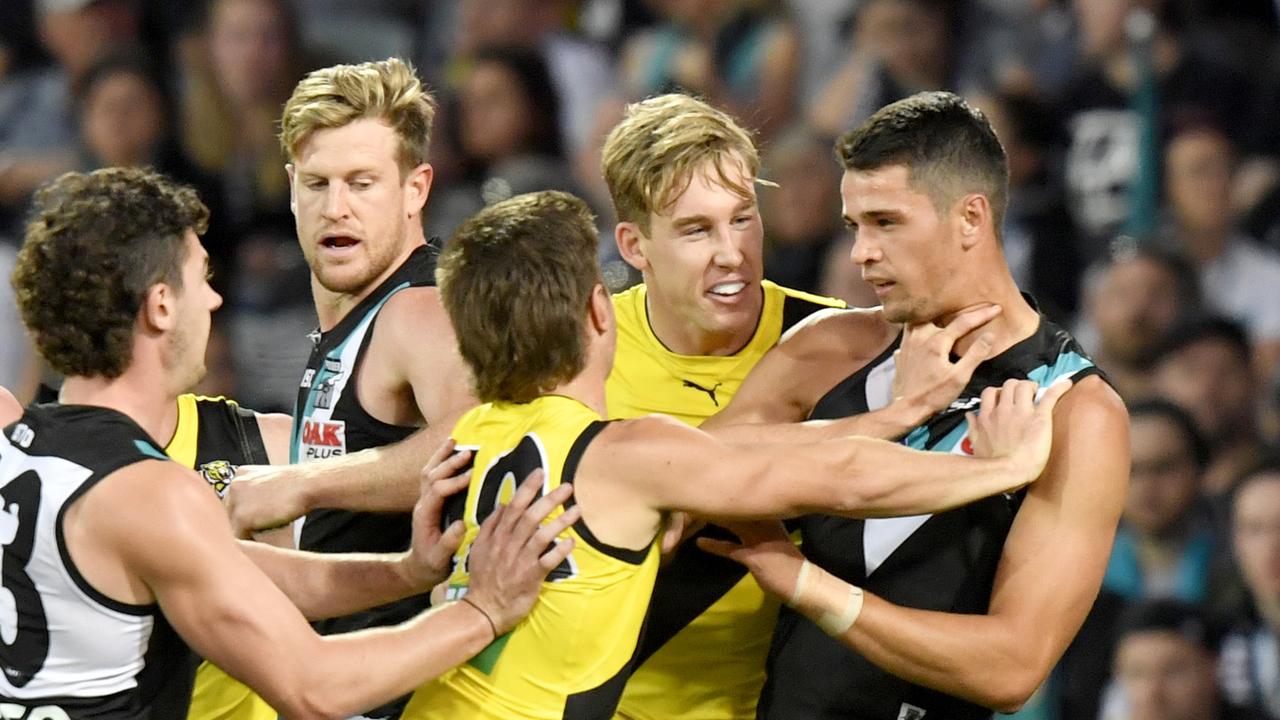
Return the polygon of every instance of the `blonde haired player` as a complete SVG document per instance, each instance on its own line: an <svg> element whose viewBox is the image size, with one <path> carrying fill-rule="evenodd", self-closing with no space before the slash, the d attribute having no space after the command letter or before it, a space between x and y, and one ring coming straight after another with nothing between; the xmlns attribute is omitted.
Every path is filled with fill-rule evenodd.
<svg viewBox="0 0 1280 720"><path fill-rule="evenodd" d="M606 386L609 416L622 419L663 412L695 427L727 405L753 367L791 329L844 305L839 301L781 287L763 278L763 229L757 200L760 160L750 134L726 113L699 99L668 93L628 106L624 119L608 134L603 151L603 170L619 222L614 233L622 257L642 274L644 282L612 297L618 328L617 356ZM688 544L660 569L644 641L637 653L638 669L627 685L619 714L637 720L728 720L752 718L764 679L765 659L779 606L741 566L702 552ZM891 406L834 426L830 431L894 438L954 400L983 354L979 344L958 363L949 362L950 342L998 312L989 308L962 317L944 334L936 328L919 328L906 352L927 340L940 343L917 376L907 372ZM901 330L868 312L856 318L866 342L847 345L850 361L871 361L882 345ZM720 538L723 531L713 527L697 534Z"/></svg>
<svg viewBox="0 0 1280 720"><path fill-rule="evenodd" d="M404 713L409 720L611 717L630 671L658 564L657 537L670 509L710 516L754 518L798 514L815 507L855 517L908 514L954 505L1020 485L1036 475L1048 451L1049 417L1060 388L1034 407L1026 387L1000 390L1002 411L982 418L979 443L995 437L991 456L981 459L914 451L890 442L858 437L731 445L675 420L657 415L629 420L605 421L605 381L613 362L616 333L612 305L600 278L593 218L582 201L562 192L522 195L488 207L463 224L440 260L442 295L483 404L464 415L451 434L464 453L452 466L471 459L470 486L459 514L468 527L449 582L451 597L466 598L470 587L469 541L517 479L539 470L544 473L544 493L572 484L581 519L568 530L577 548L544 582L537 611L470 661L418 690ZM856 610L852 595L840 615Z"/></svg>

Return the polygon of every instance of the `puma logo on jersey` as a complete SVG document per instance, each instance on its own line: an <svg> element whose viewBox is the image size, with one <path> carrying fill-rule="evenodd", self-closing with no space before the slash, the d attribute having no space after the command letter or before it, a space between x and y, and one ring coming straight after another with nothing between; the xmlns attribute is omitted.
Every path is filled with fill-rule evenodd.
<svg viewBox="0 0 1280 720"><path fill-rule="evenodd" d="M968 398L961 398L952 402L948 408L949 411L967 411L977 407L980 403L980 397L970 397Z"/></svg>
<svg viewBox="0 0 1280 720"><path fill-rule="evenodd" d="M300 457L307 460L323 459L345 454L345 421L330 421L307 418L303 422L301 430Z"/></svg>
<svg viewBox="0 0 1280 720"><path fill-rule="evenodd" d="M716 396L716 390L724 383L716 383L713 387L708 388L688 380L683 380L683 386L695 389L707 394L715 406L720 407Z"/></svg>

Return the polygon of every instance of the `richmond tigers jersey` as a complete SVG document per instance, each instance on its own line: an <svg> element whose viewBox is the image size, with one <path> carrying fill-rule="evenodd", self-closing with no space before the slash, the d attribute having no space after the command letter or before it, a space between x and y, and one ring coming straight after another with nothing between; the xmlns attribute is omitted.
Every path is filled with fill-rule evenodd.
<svg viewBox="0 0 1280 720"><path fill-rule="evenodd" d="M640 720L724 720L753 717L764 678L765 659L779 607L739 564L705 553L689 542L660 570L640 655L641 664L628 683L620 707L620 716ZM816 311L845 305L840 301L798 292L763 281L764 302L757 330L745 348L731 356L683 356L667 350L653 333L647 316L644 284L613 296L619 330L614 367L607 383L607 407L612 418L629 418L654 413L668 413L695 427L729 403L752 368L789 328ZM725 532L712 526L701 534L716 535Z"/></svg>
<svg viewBox="0 0 1280 720"><path fill-rule="evenodd" d="M499 638L475 658L417 690L405 711L404 720L495 720L524 719L606 720L612 716L636 648L658 564L657 538L643 551L620 549L600 543L581 519L569 532L577 540L572 555L548 576L532 613L511 632ZM480 525L532 470L541 467L545 473L544 493L574 479L577 465L590 442L606 425L595 412L575 400L551 394L525 404L496 403L483 405L462 416L452 433L459 449L475 450L471 484L465 499L466 536L455 558L448 594L455 598L465 594L468 580L467 554Z"/></svg>
<svg viewBox="0 0 1280 720"><path fill-rule="evenodd" d="M57 720L154 720L183 717L190 697L195 658L165 619L158 605L133 605L110 599L87 582L66 549L63 527L64 513L77 499L115 471L143 460L169 461L143 429L121 413L102 407L49 404L29 407L20 420L0 433L0 561L5 599L0 608L0 717Z"/></svg>
<svg viewBox="0 0 1280 720"><path fill-rule="evenodd" d="M986 612L1003 545L1026 492L996 495L947 512L910 517L856 520L814 514L798 519L806 557L833 574L900 606L936 611L977 614ZM971 720L991 718L993 711L912 683L885 672L827 634L803 616L783 608L769 658L768 679L760 704L760 717L770 720L805 720L854 717L864 720L932 719ZM1077 380L1100 372L1066 331L1042 316L1036 333L978 366L966 388L952 405L909 433L902 442L913 448L943 452L971 454L965 412L979 409L982 390L1011 378L1034 380L1043 388L1066 376ZM843 417L884 407L890 403L896 342L879 357L834 387L813 409L812 418Z"/></svg>
<svg viewBox="0 0 1280 720"><path fill-rule="evenodd" d="M224 495L239 465L268 463L268 458L255 414L224 398L213 398L184 394L178 398L178 417L175 433L164 451L175 461L198 472L220 498ZM267 703L246 686L208 662L201 662L197 671L187 720L276 720L277 714Z"/></svg>

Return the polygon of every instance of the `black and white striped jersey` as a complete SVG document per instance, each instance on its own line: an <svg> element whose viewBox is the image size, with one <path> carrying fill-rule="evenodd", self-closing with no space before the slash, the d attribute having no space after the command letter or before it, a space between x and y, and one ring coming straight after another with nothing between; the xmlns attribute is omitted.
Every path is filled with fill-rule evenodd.
<svg viewBox="0 0 1280 720"><path fill-rule="evenodd" d="M144 720L185 717L195 665L191 652L166 622L157 605L131 605L111 599L94 588L80 573L66 546L63 525L67 509L95 485L116 470L142 460L169 460L150 437L127 416L106 408L51 404L34 406L0 435L0 571L0 717L53 720Z"/></svg>

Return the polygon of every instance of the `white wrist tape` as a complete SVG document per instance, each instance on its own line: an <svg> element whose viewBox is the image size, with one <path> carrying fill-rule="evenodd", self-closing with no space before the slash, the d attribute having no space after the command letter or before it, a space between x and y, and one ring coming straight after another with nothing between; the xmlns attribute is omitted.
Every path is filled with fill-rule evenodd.
<svg viewBox="0 0 1280 720"><path fill-rule="evenodd" d="M812 617L814 609L821 610L813 620L825 632L834 636L842 635L851 628L859 616L864 603L864 593L862 589L844 582L805 560L800 569L796 585L788 605ZM839 607L832 612L831 607Z"/></svg>

